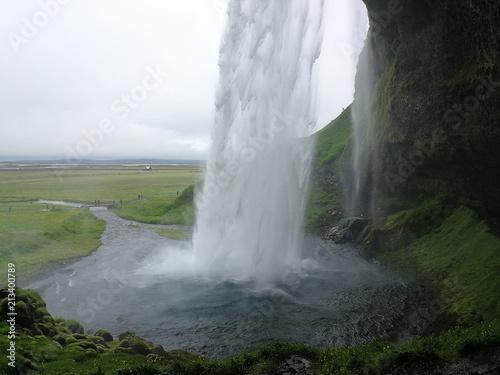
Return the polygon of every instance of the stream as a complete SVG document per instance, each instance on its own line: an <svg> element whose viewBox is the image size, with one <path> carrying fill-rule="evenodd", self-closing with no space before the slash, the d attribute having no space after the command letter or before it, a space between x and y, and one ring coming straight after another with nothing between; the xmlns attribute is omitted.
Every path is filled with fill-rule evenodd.
<svg viewBox="0 0 500 375"><path fill-rule="evenodd" d="M410 325L405 317L412 308L408 290L403 281L380 266L363 260L348 246L331 246L313 238L306 238L303 247L307 257L301 270L284 276L282 284L268 288L257 287L254 283L234 280L216 281L195 277L176 277L160 272L153 266L162 262L171 249L187 249L190 244L159 236L147 228L153 226L136 222L141 228L130 227L131 222L120 218L104 207L92 207L91 211L99 218L106 221L106 229L101 237L102 245L90 255L75 261L69 261L42 274L21 286L37 290L45 301L52 316L78 320L85 328L87 333L92 333L101 328L108 329L116 339L118 334L128 331L133 331L147 340L163 346L166 350L185 349L210 357L225 357L247 348L277 340L304 343L320 347L356 345L376 337L393 337Z"/></svg>

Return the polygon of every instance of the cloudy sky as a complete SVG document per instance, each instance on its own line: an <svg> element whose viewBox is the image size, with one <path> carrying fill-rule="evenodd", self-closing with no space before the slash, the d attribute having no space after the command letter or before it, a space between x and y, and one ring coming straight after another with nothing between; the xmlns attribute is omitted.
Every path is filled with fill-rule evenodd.
<svg viewBox="0 0 500 375"><path fill-rule="evenodd" d="M204 159L210 146L210 135L214 114L214 95L218 77L218 51L225 20L226 0L0 0L0 160L71 158L80 157L101 159L126 158ZM366 30L366 13L361 1L353 5L353 0L326 0L324 45L318 65L319 82L318 129L325 125L352 101L356 53L360 50Z"/></svg>

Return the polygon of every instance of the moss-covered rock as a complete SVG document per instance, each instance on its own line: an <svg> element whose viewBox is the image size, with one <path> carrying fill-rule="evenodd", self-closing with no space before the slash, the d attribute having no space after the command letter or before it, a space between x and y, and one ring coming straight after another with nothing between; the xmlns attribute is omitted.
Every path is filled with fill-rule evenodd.
<svg viewBox="0 0 500 375"><path fill-rule="evenodd" d="M68 345L67 346L68 349L76 346L80 347L84 349L90 349L88 348L95 350L97 353L97 345L92 342L88 340L78 340L74 343L72 343Z"/></svg>
<svg viewBox="0 0 500 375"><path fill-rule="evenodd" d="M101 345L105 347L107 347L107 343L106 342L102 337L96 336L87 336L89 340L93 342L93 343L97 345Z"/></svg>
<svg viewBox="0 0 500 375"><path fill-rule="evenodd" d="M128 354L133 355L131 354L136 354L132 348L128 347L117 347L112 350L113 353L121 353Z"/></svg>
<svg viewBox="0 0 500 375"><path fill-rule="evenodd" d="M53 340L57 342L64 347L67 345L67 341L68 335L59 333L53 337Z"/></svg>
<svg viewBox="0 0 500 375"><path fill-rule="evenodd" d="M65 327L71 331L73 333L80 334L84 334L84 329L82 325L77 321L72 319L65 320L65 321L59 324L64 327Z"/></svg>
<svg viewBox="0 0 500 375"><path fill-rule="evenodd" d="M59 332L55 326L53 324L49 323L38 323L37 326L43 333L46 336L51 338L59 334Z"/></svg>
<svg viewBox="0 0 500 375"><path fill-rule="evenodd" d="M113 337L109 331L103 329L99 329L94 335L102 338L107 342L113 341Z"/></svg>
<svg viewBox="0 0 500 375"><path fill-rule="evenodd" d="M134 353L144 355L151 353L154 346L153 344L147 341L132 333L128 335L120 342L119 347L128 348L132 349Z"/></svg>
<svg viewBox="0 0 500 375"><path fill-rule="evenodd" d="M127 336L131 335L135 335L135 332L129 331L125 331L127 332L124 332L118 335L118 340L120 341L124 340Z"/></svg>

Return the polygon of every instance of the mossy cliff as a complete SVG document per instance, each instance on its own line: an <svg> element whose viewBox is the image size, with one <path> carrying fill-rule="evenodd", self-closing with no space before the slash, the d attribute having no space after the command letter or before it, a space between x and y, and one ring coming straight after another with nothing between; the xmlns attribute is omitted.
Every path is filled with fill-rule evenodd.
<svg viewBox="0 0 500 375"><path fill-rule="evenodd" d="M371 231L363 238L361 250L366 257L373 258L400 271L419 288L422 305L437 299L444 310L435 313L448 315L448 321L468 324L474 321L489 321L500 314L500 238L500 37L500 4L495 0L462 1L440 0L363 0L368 10L370 29L358 63L354 104L317 135L318 151L312 176L312 192L307 217L309 231L327 237L340 218L361 215L372 218Z"/></svg>
<svg viewBox="0 0 500 375"><path fill-rule="evenodd" d="M500 213L500 33L500 4L495 0L462 1L448 0L364 0L368 10L370 29L366 43L360 59L356 81L355 105L361 113L366 112L370 115L359 118L370 131L366 131L362 151L378 164L365 171L380 195L386 198L409 198L412 202L414 197L450 193L481 201L485 211ZM385 205L378 205L378 209L384 211Z"/></svg>

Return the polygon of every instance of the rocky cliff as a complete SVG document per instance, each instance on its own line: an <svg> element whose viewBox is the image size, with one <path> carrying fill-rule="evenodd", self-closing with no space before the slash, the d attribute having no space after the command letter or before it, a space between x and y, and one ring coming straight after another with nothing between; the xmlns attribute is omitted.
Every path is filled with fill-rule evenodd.
<svg viewBox="0 0 500 375"><path fill-rule="evenodd" d="M497 0L364 0L369 13L370 31L360 59L356 81L355 109L368 115L361 116L362 125L370 130L363 133L363 151L371 162L365 170L365 191L376 189L384 198L405 197L410 198L452 193L480 201L485 211L499 212L500 206L500 4Z"/></svg>
<svg viewBox="0 0 500 375"><path fill-rule="evenodd" d="M339 117L317 134L318 153L312 175L312 191L307 217L308 231L336 241L356 238L361 245L361 253L399 271L419 288L423 306L437 300L442 309L430 314L462 323L490 320L500 313L500 145L500 3L495 0L364 0L369 13L370 29L357 67L355 102ZM371 229L355 234L340 219L353 216L371 218ZM437 323L437 330L445 328L448 323Z"/></svg>

